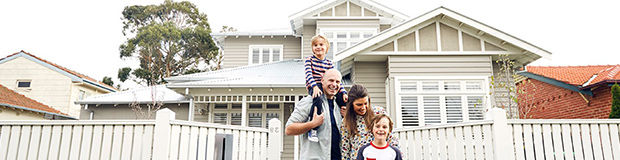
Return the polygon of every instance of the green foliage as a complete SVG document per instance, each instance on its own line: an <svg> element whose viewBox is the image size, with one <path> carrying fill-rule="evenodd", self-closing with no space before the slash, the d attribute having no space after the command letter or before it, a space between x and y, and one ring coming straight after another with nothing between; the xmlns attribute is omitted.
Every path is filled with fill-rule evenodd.
<svg viewBox="0 0 620 160"><path fill-rule="evenodd" d="M609 118L620 118L620 84L619 86L616 82L611 88L612 99L611 112Z"/></svg>
<svg viewBox="0 0 620 160"><path fill-rule="evenodd" d="M111 77L104 76L103 80L102 81L103 83L109 85L109 86L113 86L114 84L114 82L113 82Z"/></svg>
<svg viewBox="0 0 620 160"><path fill-rule="evenodd" d="M152 85L165 83L164 78L182 74L199 66L208 65L211 60L217 55L217 48L210 35L211 31L205 14L200 13L195 5L189 2L173 2L170 0L166 0L163 4L142 6L138 5L125 7L123 11L123 35L134 35L128 38L126 42L119 47L121 58L132 57L136 57L140 63L139 68L135 69L124 69L119 70L119 79L122 81L129 79L134 79L137 83L146 82L147 85Z"/></svg>

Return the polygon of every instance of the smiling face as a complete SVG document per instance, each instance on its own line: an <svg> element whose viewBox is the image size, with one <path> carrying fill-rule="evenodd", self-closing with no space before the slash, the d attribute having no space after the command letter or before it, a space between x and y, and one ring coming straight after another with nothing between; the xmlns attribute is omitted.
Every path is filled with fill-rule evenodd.
<svg viewBox="0 0 620 160"><path fill-rule="evenodd" d="M317 37L312 39L312 51L314 55L315 56L320 59L324 59L329 47L329 44L325 38L321 36Z"/></svg>
<svg viewBox="0 0 620 160"><path fill-rule="evenodd" d="M341 79L341 75L340 72L334 69L331 69L326 71L322 79L321 80L323 88L323 91L327 98L329 99L333 99L333 95L334 97L339 90L340 88Z"/></svg>
<svg viewBox="0 0 620 160"><path fill-rule="evenodd" d="M380 140L386 140L390 132L390 120L386 117L382 117L379 121L374 123L372 131L373 134L375 139Z"/></svg>
<svg viewBox="0 0 620 160"><path fill-rule="evenodd" d="M365 97L356 99L352 102L353 108L356 114L362 116L366 114L368 106L368 96Z"/></svg>

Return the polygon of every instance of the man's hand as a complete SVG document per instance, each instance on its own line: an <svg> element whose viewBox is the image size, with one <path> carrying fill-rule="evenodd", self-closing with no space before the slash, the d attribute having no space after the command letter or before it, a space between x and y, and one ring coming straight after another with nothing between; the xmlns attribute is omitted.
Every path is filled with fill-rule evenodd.
<svg viewBox="0 0 620 160"><path fill-rule="evenodd" d="M317 113L317 109L318 111L317 107L315 107L313 115L313 117L312 121L310 121L312 128L318 127L319 126L323 124L324 118L323 114L322 112L319 116Z"/></svg>
<svg viewBox="0 0 620 160"><path fill-rule="evenodd" d="M345 103L348 102L348 95L347 94L343 94L343 99Z"/></svg>
<svg viewBox="0 0 620 160"><path fill-rule="evenodd" d="M312 97L314 98L319 97L322 93L321 89L317 86L314 86L313 89Z"/></svg>

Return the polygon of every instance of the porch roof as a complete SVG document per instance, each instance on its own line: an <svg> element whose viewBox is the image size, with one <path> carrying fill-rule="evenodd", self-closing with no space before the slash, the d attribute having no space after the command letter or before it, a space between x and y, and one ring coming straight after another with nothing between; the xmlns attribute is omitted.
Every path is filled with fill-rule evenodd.
<svg viewBox="0 0 620 160"><path fill-rule="evenodd" d="M189 98L172 90L168 88L164 85L159 85L155 86L150 86L133 89L124 91L111 93L92 96L86 98L82 100L77 101L76 104L119 104L142 103L152 103L154 100L158 102L167 103L184 103L189 102Z"/></svg>
<svg viewBox="0 0 620 160"><path fill-rule="evenodd" d="M302 59L296 59L294 60L290 60L245 66L214 71L172 77L165 79L170 83L166 85L170 88L196 88L207 87L220 88L243 87L304 87L305 82L304 67Z"/></svg>

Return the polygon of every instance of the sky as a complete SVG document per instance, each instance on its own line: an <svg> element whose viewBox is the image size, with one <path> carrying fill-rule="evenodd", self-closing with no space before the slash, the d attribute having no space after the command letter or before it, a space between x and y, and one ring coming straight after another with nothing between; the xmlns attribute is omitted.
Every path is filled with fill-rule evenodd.
<svg viewBox="0 0 620 160"><path fill-rule="evenodd" d="M620 64L620 33L620 3L615 0L592 0L586 1L564 0L389 0L374 0L413 18L441 6L445 7L493 27L544 49L552 53L551 59L541 59L531 64L538 66ZM123 67L134 66L138 63L136 59L121 59L118 48L127 38L122 35L121 12L125 6L136 5L159 4L164 0L102 1L63 0L49 1L13 0L0 2L0 58L22 50L75 71L85 74L100 81L104 76L113 77L115 83L119 83L116 77L118 69ZM201 12L206 13L213 32L218 32L223 25L234 27L241 31L251 31L269 29L290 29L289 16L324 0L197 0L192 2L198 6ZM134 88L135 84L128 82L122 85Z"/></svg>

